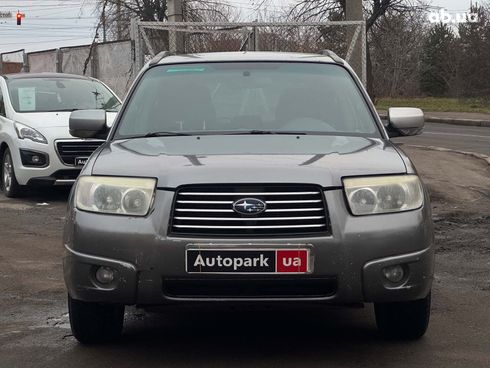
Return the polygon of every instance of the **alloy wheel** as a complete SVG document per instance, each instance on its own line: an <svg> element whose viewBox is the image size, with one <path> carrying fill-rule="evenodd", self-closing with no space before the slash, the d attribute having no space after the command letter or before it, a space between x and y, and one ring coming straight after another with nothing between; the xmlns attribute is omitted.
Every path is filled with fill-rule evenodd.
<svg viewBox="0 0 490 368"><path fill-rule="evenodd" d="M3 188L6 192L10 191L12 183L13 170L12 166L12 161L9 153L7 152L4 157L3 168Z"/></svg>

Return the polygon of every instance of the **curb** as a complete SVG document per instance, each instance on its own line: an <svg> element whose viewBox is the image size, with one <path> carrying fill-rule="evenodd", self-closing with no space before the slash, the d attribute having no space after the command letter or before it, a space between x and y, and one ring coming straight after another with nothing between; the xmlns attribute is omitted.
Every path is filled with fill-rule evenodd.
<svg viewBox="0 0 490 368"><path fill-rule="evenodd" d="M455 150L442 147L434 146L428 146L416 145L406 144L406 146L421 149L436 151L443 152L447 152L460 154L470 156L485 161L489 166L490 164L490 157L486 155L478 153L465 151Z"/></svg>
<svg viewBox="0 0 490 368"><path fill-rule="evenodd" d="M490 127L490 120L485 120L465 119L443 118L426 115L425 118L425 122L440 123L455 125L469 126ZM381 119L387 119L387 113L378 113Z"/></svg>

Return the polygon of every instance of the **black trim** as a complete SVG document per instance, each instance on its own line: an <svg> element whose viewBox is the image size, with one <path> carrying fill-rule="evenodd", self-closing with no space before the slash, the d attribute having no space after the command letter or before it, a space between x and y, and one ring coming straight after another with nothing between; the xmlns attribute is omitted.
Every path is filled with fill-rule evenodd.
<svg viewBox="0 0 490 368"><path fill-rule="evenodd" d="M199 278L163 279L162 284L163 294L169 297L184 298L319 298L333 296L337 291L337 281L335 277L314 278L312 277L285 277L280 279L260 278L254 278L249 275L247 279L221 278Z"/></svg>
<svg viewBox="0 0 490 368"><path fill-rule="evenodd" d="M33 150L19 149L22 165L26 167L35 168L44 168L48 166L50 162L49 157L50 156L46 153L41 151ZM32 163L31 157L36 155L39 156L43 158L42 163L43 164L38 164Z"/></svg>
<svg viewBox="0 0 490 368"><path fill-rule="evenodd" d="M27 183L28 186L35 186L40 187L53 186L57 180L76 180L79 175L81 170L75 169L70 170L66 169L67 170L59 170L55 172L50 176L31 178Z"/></svg>
<svg viewBox="0 0 490 368"><path fill-rule="evenodd" d="M322 190L325 191L341 190L343 189L343 186L333 186L331 187L322 187Z"/></svg>
<svg viewBox="0 0 490 368"><path fill-rule="evenodd" d="M182 185L178 187L156 187L156 190L161 190L165 191L176 192ZM321 187L322 191L326 191L341 190L343 189L343 186L332 186L330 187ZM202 184L195 184L198 185L205 185L205 183L200 183ZM299 184L293 183L291 184L293 185L297 185Z"/></svg>
<svg viewBox="0 0 490 368"><path fill-rule="evenodd" d="M166 187L156 187L156 190L161 190L173 192L176 192L177 190L176 188Z"/></svg>

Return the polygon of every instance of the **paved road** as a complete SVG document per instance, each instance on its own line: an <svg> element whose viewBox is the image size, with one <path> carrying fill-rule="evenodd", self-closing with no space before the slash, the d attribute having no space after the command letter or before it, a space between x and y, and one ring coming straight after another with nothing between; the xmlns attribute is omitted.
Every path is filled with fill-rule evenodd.
<svg viewBox="0 0 490 368"><path fill-rule="evenodd" d="M480 153L490 156L490 127L483 127L463 126L446 124L432 123L427 123L422 134L418 136L397 138L393 139L395 142L409 144L429 146L436 146L458 150Z"/></svg>

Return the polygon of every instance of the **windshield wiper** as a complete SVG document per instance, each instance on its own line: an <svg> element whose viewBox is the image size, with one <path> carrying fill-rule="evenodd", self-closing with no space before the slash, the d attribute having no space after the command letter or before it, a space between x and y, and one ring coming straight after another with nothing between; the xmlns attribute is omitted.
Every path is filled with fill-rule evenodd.
<svg viewBox="0 0 490 368"><path fill-rule="evenodd" d="M171 131L159 131L157 132L150 132L142 136L146 138L151 137L171 136L191 136L195 134Z"/></svg>
<svg viewBox="0 0 490 368"><path fill-rule="evenodd" d="M160 137L183 136L210 135L262 135L260 134L267 135L304 135L308 134L304 132L290 131L278 131L256 130L251 130L247 131L222 131L224 132L216 131L204 131L189 133L180 132L174 131L161 131L151 132L144 134L135 135L129 136L122 136L116 138L118 139L130 139L141 138Z"/></svg>
<svg viewBox="0 0 490 368"><path fill-rule="evenodd" d="M161 137L182 136L191 136L195 134L192 134L179 132L169 131L158 131L154 132L150 132L145 134L141 134L125 136L116 137L116 139L132 139L140 138Z"/></svg>
<svg viewBox="0 0 490 368"><path fill-rule="evenodd" d="M78 108L63 108L65 109L61 109L45 110L41 110L35 112L71 112L79 110Z"/></svg>
<svg viewBox="0 0 490 368"><path fill-rule="evenodd" d="M295 131L279 131L259 130L252 130L248 131L241 131L231 132L227 134L234 135L242 135L253 134L262 135L260 134L267 135L267 134L274 135L306 135L306 133L305 132Z"/></svg>

